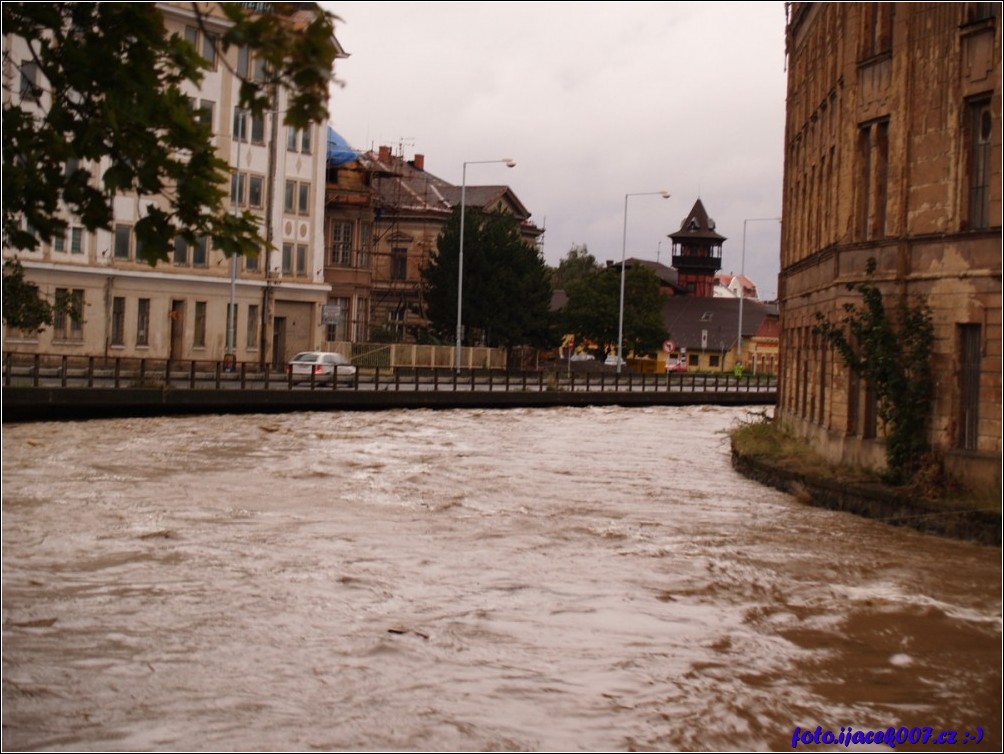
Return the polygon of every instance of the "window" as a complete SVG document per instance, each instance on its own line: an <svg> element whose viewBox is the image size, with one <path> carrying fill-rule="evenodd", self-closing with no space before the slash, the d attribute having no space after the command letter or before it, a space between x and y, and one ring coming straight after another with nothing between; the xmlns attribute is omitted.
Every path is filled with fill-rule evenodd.
<svg viewBox="0 0 1004 754"><path fill-rule="evenodd" d="M699 354L692 353L688 355L688 365L694 367L699 367Z"/></svg>
<svg viewBox="0 0 1004 754"><path fill-rule="evenodd" d="M210 69L215 69L216 63L216 36L212 34L203 34L202 56L209 64Z"/></svg>
<svg viewBox="0 0 1004 754"><path fill-rule="evenodd" d="M307 253L307 245L296 245L296 275L301 276L305 276L307 273L306 267Z"/></svg>
<svg viewBox="0 0 1004 754"><path fill-rule="evenodd" d="M237 76L245 80L249 78L250 74L250 53L248 47L241 45L238 49L236 72Z"/></svg>
<svg viewBox="0 0 1004 754"><path fill-rule="evenodd" d="M53 250L57 252L65 252L66 230L64 228L56 231L56 232L52 240L53 246Z"/></svg>
<svg viewBox="0 0 1004 754"><path fill-rule="evenodd" d="M112 346L124 346L125 297L114 297L112 306L111 337L110 342Z"/></svg>
<svg viewBox="0 0 1004 754"><path fill-rule="evenodd" d="M310 154L312 149L311 129L307 128L302 131L301 138L301 152L305 154Z"/></svg>
<svg viewBox="0 0 1004 754"><path fill-rule="evenodd" d="M250 254L245 257L245 269L249 271L257 271L258 269L260 251L259 249L259 254L252 255Z"/></svg>
<svg viewBox="0 0 1004 754"><path fill-rule="evenodd" d="M258 56L253 59L253 80L260 83L266 81L267 67L266 61L262 57Z"/></svg>
<svg viewBox="0 0 1004 754"><path fill-rule="evenodd" d="M263 176L251 175L249 178L248 203L251 207L255 207L259 208L263 206Z"/></svg>
<svg viewBox="0 0 1004 754"><path fill-rule="evenodd" d="M230 200L233 205L242 205L246 203L246 185L247 173L232 172L231 177L231 183Z"/></svg>
<svg viewBox="0 0 1004 754"><path fill-rule="evenodd" d="M862 241L885 237L887 233L886 210L888 195L888 168L889 120L884 120L863 125L859 128L858 143L858 188L857 215L858 240Z"/></svg>
<svg viewBox="0 0 1004 754"><path fill-rule="evenodd" d="M718 367L720 363L720 356L717 354L710 354L709 357L709 367Z"/></svg>
<svg viewBox="0 0 1004 754"><path fill-rule="evenodd" d="M957 446L965 450L978 450L979 429L980 378L981 356L981 326L977 324L960 324L958 330L960 353L960 411L958 423L959 431Z"/></svg>
<svg viewBox="0 0 1004 754"><path fill-rule="evenodd" d="M286 146L288 151L297 151L297 130L292 126L287 126L287 142Z"/></svg>
<svg viewBox="0 0 1004 754"><path fill-rule="evenodd" d="M208 267L208 239L205 237L200 237L193 248L192 261L193 266L200 267Z"/></svg>
<svg viewBox="0 0 1004 754"><path fill-rule="evenodd" d="M331 229L331 241L330 264L338 266L348 266L350 263L351 245L351 232L352 226L350 222L337 222L332 222Z"/></svg>
<svg viewBox="0 0 1004 754"><path fill-rule="evenodd" d="M264 144L265 139L264 132L264 115L251 115L251 142L257 144Z"/></svg>
<svg viewBox="0 0 1004 754"><path fill-rule="evenodd" d="M203 99L200 102L199 108L196 114L196 119L201 123L208 126L212 131L214 128L214 120L215 102Z"/></svg>
<svg viewBox="0 0 1004 754"><path fill-rule="evenodd" d="M861 60L887 53L891 51L894 10L894 3L874 2L862 5L864 27L861 40L862 48L860 54Z"/></svg>
<svg viewBox="0 0 1004 754"><path fill-rule="evenodd" d="M81 288L71 290L58 287L55 291L55 311L53 319L54 340L83 340L83 320L84 292Z"/></svg>
<svg viewBox="0 0 1004 754"><path fill-rule="evenodd" d="M174 240L174 248L173 263L176 265L188 266L188 245L182 236L176 236Z"/></svg>
<svg viewBox="0 0 1004 754"><path fill-rule="evenodd" d="M40 94L39 81L39 72L37 64L31 61L24 61L21 66L20 93L21 100L25 102L38 102Z"/></svg>
<svg viewBox="0 0 1004 754"><path fill-rule="evenodd" d="M71 233L70 238L71 238L70 251L74 254L80 254L84 253L83 240L83 227L74 227L70 229Z"/></svg>
<svg viewBox="0 0 1004 754"><path fill-rule="evenodd" d="M148 346L149 342L150 308L150 299L146 298L139 298L138 303L137 319L136 342L136 346Z"/></svg>
<svg viewBox="0 0 1004 754"><path fill-rule="evenodd" d="M193 347L198 348L204 348L206 341L206 302L198 300L195 304L195 310L193 336Z"/></svg>
<svg viewBox="0 0 1004 754"><path fill-rule="evenodd" d="M282 274L291 274L292 268L293 245L289 243L284 243L282 247Z"/></svg>
<svg viewBox="0 0 1004 754"><path fill-rule="evenodd" d="M115 227L113 256L117 259L127 260L130 259L131 231L131 226L118 224Z"/></svg>
<svg viewBox="0 0 1004 754"><path fill-rule="evenodd" d="M298 214L305 215L309 214L309 194L310 184L303 182L299 184L298 205Z"/></svg>
<svg viewBox="0 0 1004 754"><path fill-rule="evenodd" d="M391 280L404 280L407 276L407 249L403 248L393 248L391 258Z"/></svg>
<svg viewBox="0 0 1004 754"><path fill-rule="evenodd" d="M248 305L247 310L247 327L246 346L248 350L256 350L259 344L258 339L259 305Z"/></svg>
<svg viewBox="0 0 1004 754"><path fill-rule="evenodd" d="M236 140L247 142L247 121L248 111L240 108L234 108L232 135Z"/></svg>
<svg viewBox="0 0 1004 754"><path fill-rule="evenodd" d="M968 227L972 229L983 229L990 227L990 180L993 167L991 160L992 111L989 98L969 103L967 107L968 153Z"/></svg>
<svg viewBox="0 0 1004 754"><path fill-rule="evenodd" d="M296 182L287 180L285 184L285 189L284 208L286 212L292 213L294 211L295 203Z"/></svg>
<svg viewBox="0 0 1004 754"><path fill-rule="evenodd" d="M307 182L299 182L291 180L287 180L285 184L284 207L285 211L289 213L295 213L305 215L309 215L310 184Z"/></svg>
<svg viewBox="0 0 1004 754"><path fill-rule="evenodd" d="M350 299L346 297L334 298L328 301L337 307L337 319L336 323L327 325L326 339L329 341L345 341L349 339Z"/></svg>

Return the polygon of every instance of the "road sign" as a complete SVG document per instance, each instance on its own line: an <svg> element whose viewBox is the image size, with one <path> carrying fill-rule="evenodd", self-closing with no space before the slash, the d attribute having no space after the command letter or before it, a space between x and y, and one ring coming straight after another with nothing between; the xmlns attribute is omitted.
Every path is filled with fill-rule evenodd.
<svg viewBox="0 0 1004 754"><path fill-rule="evenodd" d="M665 353L669 354L676 350L675 345L672 340L666 340L663 345L663 349Z"/></svg>

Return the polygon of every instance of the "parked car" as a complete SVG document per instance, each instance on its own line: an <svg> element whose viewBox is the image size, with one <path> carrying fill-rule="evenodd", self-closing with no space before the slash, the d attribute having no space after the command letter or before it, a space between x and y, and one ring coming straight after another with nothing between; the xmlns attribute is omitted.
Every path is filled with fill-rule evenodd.
<svg viewBox="0 0 1004 754"><path fill-rule="evenodd" d="M618 361L621 366L626 365L626 361L622 358L619 358L616 354L612 354L607 356L604 362L605 366L618 366Z"/></svg>
<svg viewBox="0 0 1004 754"><path fill-rule="evenodd" d="M309 381L312 375L316 383L330 383L335 379L344 382L352 382L355 378L357 370L344 356L338 353L310 351L297 353L289 362L286 369L287 374L291 374L294 381Z"/></svg>

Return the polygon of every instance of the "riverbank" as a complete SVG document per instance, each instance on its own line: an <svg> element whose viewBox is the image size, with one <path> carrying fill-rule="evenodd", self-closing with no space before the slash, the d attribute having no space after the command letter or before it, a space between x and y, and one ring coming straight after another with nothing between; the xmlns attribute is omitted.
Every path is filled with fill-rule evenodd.
<svg viewBox="0 0 1004 754"><path fill-rule="evenodd" d="M939 489L937 485L917 483L909 487L895 487L882 483L876 476L865 471L832 465L812 452L795 438L786 435L772 422L765 421L745 425L731 432L732 464L743 476L793 495L802 502L819 507L848 512L875 519L894 526L908 526L924 532L1001 547L1002 518L999 496L974 494L963 490Z"/></svg>

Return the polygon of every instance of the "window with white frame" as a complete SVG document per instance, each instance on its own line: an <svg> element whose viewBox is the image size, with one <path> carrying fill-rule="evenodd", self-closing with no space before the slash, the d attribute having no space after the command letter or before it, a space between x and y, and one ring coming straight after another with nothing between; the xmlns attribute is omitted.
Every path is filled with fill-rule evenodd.
<svg viewBox="0 0 1004 754"><path fill-rule="evenodd" d="M116 224L114 234L113 258L121 260L129 260L131 256L131 244L132 230L131 226L122 224Z"/></svg>
<svg viewBox="0 0 1004 754"><path fill-rule="evenodd" d="M334 266L348 266L351 261L351 239L352 223L348 221L333 221L331 224L331 242L329 263Z"/></svg>

